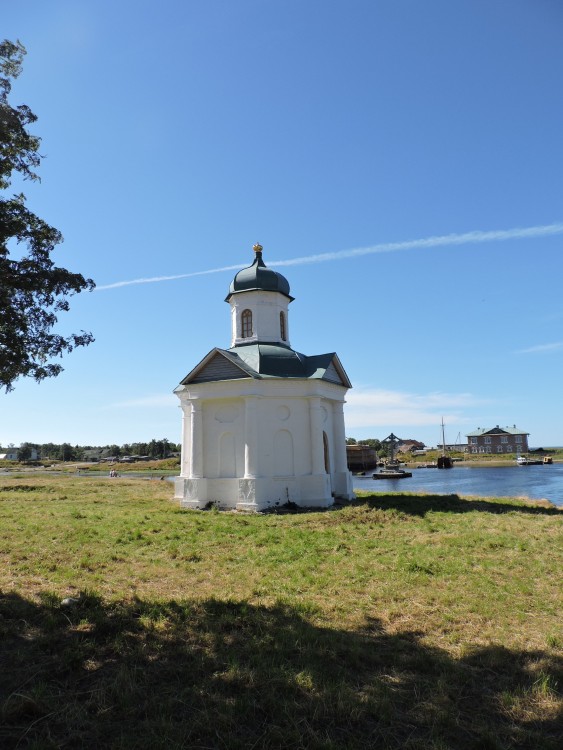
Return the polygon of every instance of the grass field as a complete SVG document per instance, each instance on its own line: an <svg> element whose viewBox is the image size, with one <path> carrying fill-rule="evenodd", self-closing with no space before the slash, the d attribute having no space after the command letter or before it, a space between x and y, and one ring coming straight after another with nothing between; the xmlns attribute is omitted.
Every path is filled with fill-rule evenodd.
<svg viewBox="0 0 563 750"><path fill-rule="evenodd" d="M527 505L517 500L466 500L453 496L372 495L329 512L248 516L232 513L182 511L172 502L169 482L134 479L51 477L0 478L0 748L200 748L361 748L423 750L560 750L563 745L563 634L562 629L563 513L547 505Z"/></svg>

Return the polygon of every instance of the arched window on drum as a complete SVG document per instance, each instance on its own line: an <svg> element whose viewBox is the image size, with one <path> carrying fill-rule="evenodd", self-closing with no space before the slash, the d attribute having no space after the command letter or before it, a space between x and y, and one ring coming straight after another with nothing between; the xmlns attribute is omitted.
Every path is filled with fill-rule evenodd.
<svg viewBox="0 0 563 750"><path fill-rule="evenodd" d="M286 321L284 311L280 312L280 335L282 340L285 341L287 340L286 329Z"/></svg>
<svg viewBox="0 0 563 750"><path fill-rule="evenodd" d="M248 338L252 336L252 311L246 308L241 315L241 334L242 338Z"/></svg>

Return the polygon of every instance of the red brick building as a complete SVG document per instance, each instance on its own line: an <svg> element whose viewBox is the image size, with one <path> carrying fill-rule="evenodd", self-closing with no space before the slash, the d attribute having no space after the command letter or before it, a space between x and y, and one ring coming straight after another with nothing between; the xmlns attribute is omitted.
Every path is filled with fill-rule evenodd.
<svg viewBox="0 0 563 750"><path fill-rule="evenodd" d="M528 442L528 433L515 426L502 428L498 426L491 428L479 428L472 432L467 434L468 442L468 452L472 454L481 453L491 453L495 454L508 453L525 453L529 451Z"/></svg>

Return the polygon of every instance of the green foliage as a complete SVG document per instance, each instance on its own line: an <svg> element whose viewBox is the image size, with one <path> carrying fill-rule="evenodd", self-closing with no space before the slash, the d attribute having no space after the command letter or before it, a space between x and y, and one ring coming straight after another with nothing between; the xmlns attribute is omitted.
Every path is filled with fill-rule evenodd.
<svg viewBox="0 0 563 750"><path fill-rule="evenodd" d="M378 439L371 438L358 440L354 438L350 437L346 439L346 445L364 445L373 448L376 452L378 456L382 457L386 457L389 453L387 445L383 443Z"/></svg>
<svg viewBox="0 0 563 750"><path fill-rule="evenodd" d="M10 186L10 177L14 171L19 173L26 179L38 179L35 169L39 166L40 158L38 152L40 141L38 137L30 134L26 129L28 125L34 123L37 118L25 104L12 108L8 103L7 99L12 87L12 79L16 79L21 74L23 57L27 53L19 41L15 44L5 39L0 45L0 131L2 138L0 144L0 189L5 189Z"/></svg>
<svg viewBox="0 0 563 750"><path fill-rule="evenodd" d="M58 458L63 461L70 461L75 460L76 454L72 446L68 443L63 443L60 448L60 452L59 453Z"/></svg>
<svg viewBox="0 0 563 750"><path fill-rule="evenodd" d="M178 464L178 459L170 454L181 452L181 445L165 439L153 439L149 442L140 442L121 445L114 444L103 446L72 446L68 443L59 444L51 443L40 444L28 442L22 443L18 451L19 461L28 461L30 457L32 448L36 450L39 457L45 461L88 461L102 457L109 457L138 456L149 457L153 462L158 462L157 469L175 468ZM152 468L145 463L134 463L130 466L134 468ZM6 451L0 447L0 453Z"/></svg>
<svg viewBox="0 0 563 750"><path fill-rule="evenodd" d="M25 206L25 195L20 194L0 198L0 361L0 389L12 390L14 382L21 376L28 376L38 380L58 375L64 368L50 360L74 349L91 343L93 336L85 331L65 337L52 332L60 312L69 311L68 297L85 289L93 289L94 281L54 265L51 254L62 239L61 233L34 214ZM36 117L27 105L11 106L8 99L13 81L21 72L25 48L20 44L4 40L0 45L0 190L8 190L14 173L25 179L38 180L37 169L41 158L39 154L40 138L28 132L27 127L36 121ZM18 258L10 257L18 244Z"/></svg>
<svg viewBox="0 0 563 750"><path fill-rule="evenodd" d="M32 447L30 443L22 443L18 451L18 461L26 461L30 459L32 454Z"/></svg>
<svg viewBox="0 0 563 750"><path fill-rule="evenodd" d="M381 441L377 439L365 439L359 441L359 445L366 445L375 449L377 453L381 450L386 448L386 446L382 445Z"/></svg>

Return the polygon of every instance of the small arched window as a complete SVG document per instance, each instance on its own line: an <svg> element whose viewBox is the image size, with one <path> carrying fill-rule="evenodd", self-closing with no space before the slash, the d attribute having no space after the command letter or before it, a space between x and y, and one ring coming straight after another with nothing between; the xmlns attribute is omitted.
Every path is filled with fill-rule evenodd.
<svg viewBox="0 0 563 750"><path fill-rule="evenodd" d="M280 335L282 340L285 341L286 339L286 324L284 312L280 312Z"/></svg>
<svg viewBox="0 0 563 750"><path fill-rule="evenodd" d="M252 336L252 311L246 308L241 315L241 332L242 338L248 338Z"/></svg>

